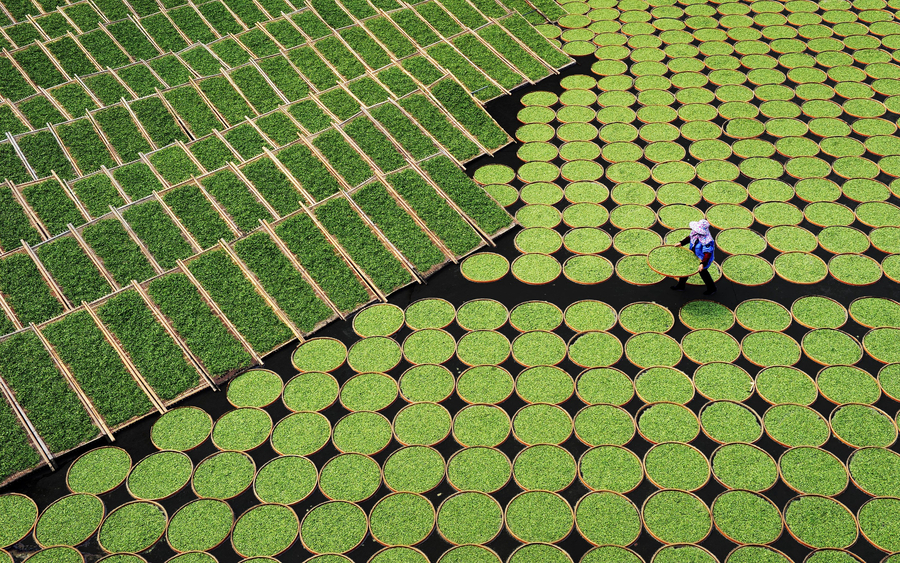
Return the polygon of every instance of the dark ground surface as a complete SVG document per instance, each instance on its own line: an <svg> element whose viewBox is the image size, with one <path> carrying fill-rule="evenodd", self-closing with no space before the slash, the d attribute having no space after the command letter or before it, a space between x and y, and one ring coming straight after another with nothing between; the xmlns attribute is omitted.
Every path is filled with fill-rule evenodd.
<svg viewBox="0 0 900 563"><path fill-rule="evenodd" d="M529 300L548 300L564 310L572 302L594 298L608 303L618 310L635 301L654 301L668 307L675 315L684 303L701 297L703 286L689 286L686 292L669 291L670 279L648 287L636 287L614 277L596 286L581 286L561 277L546 286L531 286L518 282L509 274L499 282L478 285L464 280L457 266L450 265L429 279L427 284L410 286L391 296L389 301L403 308L424 297L441 297L458 307L471 299L493 298L510 308ZM854 298L867 295L900 299L898 285L884 278L872 286L860 288L843 285L830 277L813 287L789 284L777 277L761 287L744 287L721 278L715 299L733 310L742 300L767 298L789 307L796 298L813 294L831 297L847 307ZM103 444L94 443L62 457L57 472L42 469L8 486L4 492L21 492L35 499L40 510L66 493L65 472L77 455ZM509 133L514 136L521 96L533 90L562 91L558 83L563 75L589 73L593 57L581 57L578 63L534 86L526 87L487 105L488 110ZM129 451L134 463L156 450L149 441L150 426L158 417L152 416L117 434L115 444ZM231 409L223 392L202 391L182 404L201 407L215 419ZM264 367L279 373L286 382L295 372L289 358L297 343L292 343L267 357ZM516 152L520 144L515 142L492 157L483 157L467 166L469 174L484 164L499 163L518 168ZM797 542L786 531L772 545L799 563L811 552ZM349 345L357 340L349 321L332 323L314 336L334 337ZM574 529L568 538L558 544L577 562L591 546ZM735 546L714 530L702 544L722 561ZM434 563L450 546L435 531L419 547ZM632 548L648 562L661 545L644 530ZM489 546L505 561L519 544L504 530ZM869 497L850 484L845 492L835 497L855 513ZM879 562L885 555L868 544L861 536L850 550L868 562ZM782 510L795 493L780 481L765 494ZM195 497L189 487L161 502L171 517L178 508ZM354 561L365 562L382 547L369 537L349 555ZM162 562L175 555L164 539L142 556L152 563ZM298 542L276 558L284 563L299 563L312 556ZM496 251L512 261L519 253L512 244L517 228L498 239ZM229 502L237 516L259 502L250 489ZM103 496L107 512L132 499L123 486ZM725 488L712 479L696 493L708 506ZM657 489L645 479L636 490L626 495L640 508L645 499ZM306 500L293 506L301 519L308 510L326 500L317 488ZM560 494L573 506L588 490L578 479ZM853 450L832 436L824 447L845 462ZM240 560L227 542L210 552L222 563L232 563ZM276 455L268 442L250 453L258 468ZM436 506L455 491L446 481L426 495ZM777 459L786 450L764 434L756 444ZM709 458L718 445L702 433L691 443ZM189 453L195 465L217 450L209 440ZM104 555L93 538L79 548L89 563ZM513 481L493 495L504 506L520 490ZM9 549L17 561L38 548L30 539ZM319 467L339 452L330 444L309 458ZM499 448L512 460L523 447L512 435ZM627 447L641 458L651 445L637 434ZM577 460L588 448L573 436L563 444ZM450 438L434 447L447 459L460 447ZM276 422L289 413L279 400L265 408ZM501 405L510 415L525 404L515 393ZM882 366L867 355L856 365L874 375ZM744 403L761 415L769 406L755 394ZM347 412L338 403L323 412L333 424ZM804 356L796 366L813 376L822 368ZM850 320L842 329L861 340L867 329ZM367 512L389 491L384 484L376 495L359 505ZM834 406L820 396L812 406L827 418ZM614 366L633 378L640 370L623 358ZM442 404L453 414L465 405L455 394ZM895 402L883 396L875 406L894 414L898 407ZM355 373L346 364L333 373L341 384ZM574 396L562 405L572 416L584 405ZM399 445L395 440L375 458L381 465ZM381 412L390 420L405 403L400 399ZM454 358L444 364L457 375L467 367ZM678 322L668 334L678 341L688 331ZM795 322L786 332L799 342L804 330ZM574 377L582 370L567 359L560 366ZM690 376L697 366L685 358L677 367ZM697 395L687 406L696 413L707 400ZM760 370L741 357L736 363L754 375ZM625 407L633 416L643 403L635 397ZM522 369L510 358L503 364L514 376ZM389 374L398 378L409 366L404 360ZM446 329L458 340L465 332L454 324ZM556 332L567 340L575 333L563 325ZM511 341L518 333L507 324L501 330ZM612 332L624 342L628 335L618 324ZM740 340L746 332L737 325L728 332ZM400 343L411 330L405 327L394 336ZM619 256L612 248L603 254L614 263ZM761 255L771 261L777 255L771 248ZM880 261L884 255L873 249L868 253ZM820 249L816 253L827 260L828 254ZM657 225L655 229L663 235L665 230ZM605 205L611 209L614 204L608 200Z"/></svg>

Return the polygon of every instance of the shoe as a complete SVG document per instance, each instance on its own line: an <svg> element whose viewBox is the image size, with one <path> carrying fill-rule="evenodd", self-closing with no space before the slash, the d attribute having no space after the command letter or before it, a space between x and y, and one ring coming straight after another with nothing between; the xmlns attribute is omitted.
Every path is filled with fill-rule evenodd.
<svg viewBox="0 0 900 563"><path fill-rule="evenodd" d="M674 286L670 286L670 289L674 291L684 291L685 289L685 287L681 287L677 285L672 285Z"/></svg>
<svg viewBox="0 0 900 563"><path fill-rule="evenodd" d="M702 293L705 296L710 296L715 294L718 292L715 290L708 290Z"/></svg>

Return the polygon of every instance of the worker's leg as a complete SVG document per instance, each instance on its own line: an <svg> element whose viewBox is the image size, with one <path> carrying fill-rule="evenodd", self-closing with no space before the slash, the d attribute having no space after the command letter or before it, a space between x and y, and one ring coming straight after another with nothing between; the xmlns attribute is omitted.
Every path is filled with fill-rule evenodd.
<svg viewBox="0 0 900 563"><path fill-rule="evenodd" d="M704 293L704 295L711 295L716 293L716 286L708 270L709 269L704 269L699 272L701 278L706 285L707 290Z"/></svg>
<svg viewBox="0 0 900 563"><path fill-rule="evenodd" d="M674 285L670 287L670 289L678 291L683 291L685 288L688 278L689 277L683 277L678 279L678 282Z"/></svg>

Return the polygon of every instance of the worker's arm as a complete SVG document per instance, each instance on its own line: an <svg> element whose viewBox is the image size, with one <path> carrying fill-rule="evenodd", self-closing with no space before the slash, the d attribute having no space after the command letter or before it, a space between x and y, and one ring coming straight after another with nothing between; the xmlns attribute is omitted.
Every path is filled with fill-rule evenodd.
<svg viewBox="0 0 900 563"><path fill-rule="evenodd" d="M686 244L690 241L690 235L689 235L679 242L678 246L682 246Z"/></svg>
<svg viewBox="0 0 900 563"><path fill-rule="evenodd" d="M711 258L711 253L709 252L704 252L703 257L701 262L703 266L707 266L708 265Z"/></svg>

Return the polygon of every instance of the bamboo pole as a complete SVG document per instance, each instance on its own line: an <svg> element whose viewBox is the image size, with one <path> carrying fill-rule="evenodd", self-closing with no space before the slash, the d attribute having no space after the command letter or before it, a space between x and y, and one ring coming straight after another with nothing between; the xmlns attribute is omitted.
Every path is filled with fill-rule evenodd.
<svg viewBox="0 0 900 563"><path fill-rule="evenodd" d="M110 205L110 211L121 224L135 244L137 244L141 252L150 263L156 274L160 274L164 271L155 258L143 242L137 235L132 228L116 208Z"/></svg>
<svg viewBox="0 0 900 563"><path fill-rule="evenodd" d="M81 249L88 257L114 291L118 291L120 287L111 274L100 259L86 242L76 228L70 222L67 226L69 231L78 244Z"/></svg>
<svg viewBox="0 0 900 563"><path fill-rule="evenodd" d="M217 200L211 196L194 175L191 175L190 182L194 184L215 210L226 224L234 236L236 238L240 237L243 233L233 219Z"/></svg>
<svg viewBox="0 0 900 563"><path fill-rule="evenodd" d="M22 208L31 225L35 228L42 240L48 240L50 237L49 231L25 199L18 189L10 180L6 179L5 184L11 191L12 194L16 201Z"/></svg>
<svg viewBox="0 0 900 563"><path fill-rule="evenodd" d="M24 328L21 322L18 317L13 310L8 304L2 293L0 293L0 308L7 317L11 322L16 330L21 330Z"/></svg>
<svg viewBox="0 0 900 563"><path fill-rule="evenodd" d="M266 291L258 279L238 256L225 240L220 239L219 244L232 261L253 286L256 291L266 302L279 318L291 331L298 340L302 343L304 339L300 330L294 324L284 311L280 307L273 297Z"/></svg>
<svg viewBox="0 0 900 563"><path fill-rule="evenodd" d="M30 164L19 146L12 135L8 130L6 134L7 139L10 143L14 150L14 151L26 168L33 180L37 180L38 178L36 173Z"/></svg>
<svg viewBox="0 0 900 563"><path fill-rule="evenodd" d="M489 235L482 230L481 227L450 198L431 177L429 174L419 167L417 163L409 163L416 170L447 203L447 204L463 217L490 246L496 247L496 244Z"/></svg>
<svg viewBox="0 0 900 563"><path fill-rule="evenodd" d="M60 371L82 403L89 416L97 427L107 436L110 441L115 441L114 437L102 416L98 412L89 398L82 389L68 367L59 356L55 349L33 322L29 325L43 345L58 369Z"/></svg>
<svg viewBox="0 0 900 563"><path fill-rule="evenodd" d="M159 203L164 211L175 224L181 233L190 244L195 253L199 253L203 251L203 249L174 213L164 201L157 191L153 191L153 198Z"/></svg>
<svg viewBox="0 0 900 563"><path fill-rule="evenodd" d="M363 283L369 287L382 302L387 302L386 296L369 277L361 267L353 261L349 254L337 240L321 223L310 208L303 206L303 210L325 237L343 259L363 282Z"/></svg>
<svg viewBox="0 0 900 563"><path fill-rule="evenodd" d="M195 356L186 343L173 327L165 316L159 309L141 285L137 281L132 280L131 285L141 297L156 319L159 323L178 346L193 365L207 385L215 391L220 391L218 386L201 361Z"/></svg>
<svg viewBox="0 0 900 563"><path fill-rule="evenodd" d="M241 181L260 203L270 214L274 218L279 218L279 215L275 209L262 195L237 166L233 162L229 161L226 165L231 172L235 174L237 178Z"/></svg>
<svg viewBox="0 0 900 563"><path fill-rule="evenodd" d="M0 376L0 390L15 414L18 420L34 443L40 456L54 472L56 470L56 466L54 462L52 453L39 434L24 409L17 401L13 392L4 379Z"/></svg>
<svg viewBox="0 0 900 563"><path fill-rule="evenodd" d="M168 410L153 388L147 382L132 361L126 351L122 348L117 339L102 322L98 315L91 308L87 303L83 301L82 306L88 313L106 340L115 350L126 369L137 384L147 396L154 407L160 414L164 414Z"/></svg>
<svg viewBox="0 0 900 563"><path fill-rule="evenodd" d="M32 260L46 283L47 283L54 295L63 306L65 311L70 311L74 308L69 300L63 293L61 288L40 260L30 245L26 241L22 240L21 242L24 250Z"/></svg>
<svg viewBox="0 0 900 563"><path fill-rule="evenodd" d="M347 319L316 282L303 267L281 238L275 232L267 221L261 219L260 222L263 229L284 255L301 275L306 283L310 285L316 295L337 315L343 320Z"/></svg>
<svg viewBox="0 0 900 563"><path fill-rule="evenodd" d="M228 318L206 290L194 276L183 261L179 259L176 262L182 272L192 283L216 315L218 315L227 328L238 340L250 355L259 365L263 365L263 360L255 351L249 343ZM215 251L215 246L210 249ZM191 258L196 259L196 256Z"/></svg>

